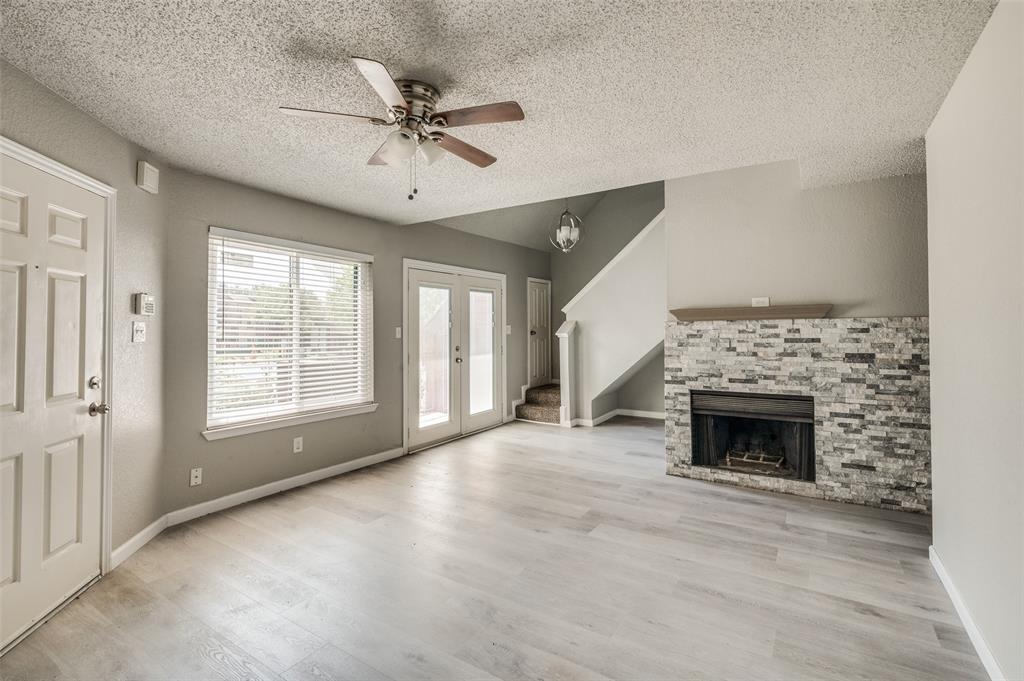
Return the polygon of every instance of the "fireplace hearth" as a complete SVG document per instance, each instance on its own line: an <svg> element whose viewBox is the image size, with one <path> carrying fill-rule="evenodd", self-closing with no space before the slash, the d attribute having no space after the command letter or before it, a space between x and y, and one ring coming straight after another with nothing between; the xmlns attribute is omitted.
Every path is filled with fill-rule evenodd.
<svg viewBox="0 0 1024 681"><path fill-rule="evenodd" d="M691 391L693 465L723 468L738 472L814 482L814 405L812 397L796 395L776 395L715 391Z"/></svg>

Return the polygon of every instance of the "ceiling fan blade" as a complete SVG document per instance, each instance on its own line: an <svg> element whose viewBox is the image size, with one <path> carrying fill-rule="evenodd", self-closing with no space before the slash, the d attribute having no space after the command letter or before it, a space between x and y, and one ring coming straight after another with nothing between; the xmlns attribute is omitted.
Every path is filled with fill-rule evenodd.
<svg viewBox="0 0 1024 681"><path fill-rule="evenodd" d="M482 105L436 113L431 118L431 124L449 128L459 126L517 121L523 120L525 116L519 104L513 101Z"/></svg>
<svg viewBox="0 0 1024 681"><path fill-rule="evenodd" d="M400 108L408 110L409 106L398 87L383 64L374 60L354 56L350 57L361 73L389 108Z"/></svg>
<svg viewBox="0 0 1024 681"><path fill-rule="evenodd" d="M367 161L367 165L380 166L387 165L386 161L384 161L381 155L385 148L387 144L387 139L374 153Z"/></svg>
<svg viewBox="0 0 1024 681"><path fill-rule="evenodd" d="M375 125L388 125L388 122L381 118L351 114L313 110L282 106L278 108L280 112L288 115L318 119L330 119L334 118L362 120Z"/></svg>
<svg viewBox="0 0 1024 681"><path fill-rule="evenodd" d="M493 156L481 150L458 139L444 133L432 133L431 136L441 148L479 167L484 168L494 163L497 159Z"/></svg>

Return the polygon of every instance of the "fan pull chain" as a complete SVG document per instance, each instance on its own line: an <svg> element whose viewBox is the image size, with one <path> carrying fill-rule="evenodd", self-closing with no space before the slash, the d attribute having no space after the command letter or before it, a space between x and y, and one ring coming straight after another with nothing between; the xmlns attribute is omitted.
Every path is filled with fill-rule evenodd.
<svg viewBox="0 0 1024 681"><path fill-rule="evenodd" d="M416 185L416 153L410 158L410 192L408 195L408 200L413 200L418 192Z"/></svg>

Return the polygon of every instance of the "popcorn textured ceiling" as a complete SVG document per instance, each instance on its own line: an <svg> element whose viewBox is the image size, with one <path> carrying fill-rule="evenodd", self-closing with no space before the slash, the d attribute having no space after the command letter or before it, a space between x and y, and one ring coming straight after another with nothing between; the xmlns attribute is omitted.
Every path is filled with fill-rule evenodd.
<svg viewBox="0 0 1024 681"><path fill-rule="evenodd" d="M400 224L431 220L773 160L798 158L806 185L828 184L924 170L923 135L995 5L994 0L858 0L821 2L624 0L556 2L545 0L222 1L102 0L67 2L0 0L3 58L131 140L180 167ZM347 58L354 54L384 61L394 76L427 80L441 89L441 109L517 99L527 114L524 122L452 129L455 135L497 156L498 162L484 171L451 156L420 172L418 199L407 201L407 174L398 168L365 166L386 131L364 124L291 118L275 111L279 104L380 116L384 107Z"/></svg>

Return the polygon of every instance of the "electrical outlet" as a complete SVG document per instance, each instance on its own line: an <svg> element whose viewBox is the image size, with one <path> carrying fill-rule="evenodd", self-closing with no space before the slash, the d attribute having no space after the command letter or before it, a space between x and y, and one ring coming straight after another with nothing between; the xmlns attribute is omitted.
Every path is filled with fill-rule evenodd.
<svg viewBox="0 0 1024 681"><path fill-rule="evenodd" d="M751 299L751 303L752 307L770 307L770 297L755 297Z"/></svg>
<svg viewBox="0 0 1024 681"><path fill-rule="evenodd" d="M203 469L200 467L192 468L190 472L190 481L189 483L190 487L198 486L202 484Z"/></svg>
<svg viewBox="0 0 1024 681"><path fill-rule="evenodd" d="M293 438L293 453L301 453L303 450L303 436Z"/></svg>
<svg viewBox="0 0 1024 681"><path fill-rule="evenodd" d="M146 340L146 323L139 321L132 321L132 332L131 343L144 343Z"/></svg>

